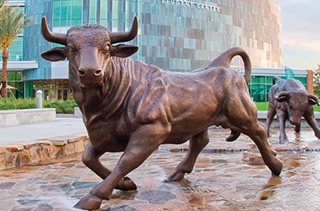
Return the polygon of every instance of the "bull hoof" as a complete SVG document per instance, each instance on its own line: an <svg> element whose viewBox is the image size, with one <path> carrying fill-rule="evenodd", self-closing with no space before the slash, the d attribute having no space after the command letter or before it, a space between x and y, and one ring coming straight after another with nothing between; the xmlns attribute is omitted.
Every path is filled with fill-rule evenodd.
<svg viewBox="0 0 320 211"><path fill-rule="evenodd" d="M232 131L232 132L226 139L227 142L232 142L236 140L240 135L242 133Z"/></svg>
<svg viewBox="0 0 320 211"><path fill-rule="evenodd" d="M169 174L165 181L168 182L181 181L184 177L185 173L174 171L173 172Z"/></svg>
<svg viewBox="0 0 320 211"><path fill-rule="evenodd" d="M289 142L287 137L286 136L284 137L280 137L279 140L279 144L288 144Z"/></svg>
<svg viewBox="0 0 320 211"><path fill-rule="evenodd" d="M137 188L136 184L129 178L128 177L124 177L118 184L115 188L123 191L136 190Z"/></svg>
<svg viewBox="0 0 320 211"><path fill-rule="evenodd" d="M282 170L283 164L278 158L275 158L275 161L272 166L269 167L272 172L273 177L274 176L278 176L280 175Z"/></svg>
<svg viewBox="0 0 320 211"><path fill-rule="evenodd" d="M279 144L284 145L289 143L290 142L286 139L283 140L283 139L279 141Z"/></svg>
<svg viewBox="0 0 320 211"><path fill-rule="evenodd" d="M96 210L100 208L102 201L100 198L89 193L90 194L85 195L74 207L78 209L89 210Z"/></svg>

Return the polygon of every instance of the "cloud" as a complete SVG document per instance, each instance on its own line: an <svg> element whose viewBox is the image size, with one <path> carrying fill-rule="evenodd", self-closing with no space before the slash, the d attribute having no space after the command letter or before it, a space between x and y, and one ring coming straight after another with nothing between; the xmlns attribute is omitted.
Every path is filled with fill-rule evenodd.
<svg viewBox="0 0 320 211"><path fill-rule="evenodd" d="M320 61L320 37L319 18L318 14L320 10L320 0L278 0L281 8L283 53L284 63L285 64L295 69L315 69Z"/></svg>
<svg viewBox="0 0 320 211"><path fill-rule="evenodd" d="M305 50L308 50L320 53L320 41L312 41L296 39L284 39L283 42L283 44L289 46L299 48L297 49L301 48Z"/></svg>

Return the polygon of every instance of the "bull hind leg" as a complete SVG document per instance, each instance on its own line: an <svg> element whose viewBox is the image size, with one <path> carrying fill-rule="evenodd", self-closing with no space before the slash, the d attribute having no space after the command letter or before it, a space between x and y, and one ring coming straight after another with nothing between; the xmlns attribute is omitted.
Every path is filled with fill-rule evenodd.
<svg viewBox="0 0 320 211"><path fill-rule="evenodd" d="M206 145L208 144L209 140L208 134L207 130L195 135L190 139L189 143L189 147L187 155L185 157L173 171L168 175L167 180L168 181L181 181L184 177L185 173L191 173L194 167L197 158L199 154Z"/></svg>
<svg viewBox="0 0 320 211"><path fill-rule="evenodd" d="M105 179L111 174L111 171L104 166L100 161L99 158L106 152L99 151L93 148L92 144L89 141L82 156L82 160L85 165L94 172L101 178L104 180ZM135 190L138 188L137 187L133 181L129 178L128 177L124 177L118 184L115 188L121 190L125 191L126 190Z"/></svg>
<svg viewBox="0 0 320 211"><path fill-rule="evenodd" d="M270 147L267 141L267 135L263 127L259 124L257 120L256 119L256 123L250 124L252 125L248 127L251 129L246 129L242 132L247 135L254 141L258 148L262 157L264 162L272 172L274 175L279 176L281 172L282 168L282 162L277 158L276 157L276 152L270 148Z"/></svg>
<svg viewBox="0 0 320 211"><path fill-rule="evenodd" d="M274 175L280 175L282 168L282 162L275 156L276 152L271 149L267 141L267 134L263 126L257 119L257 112L255 107L253 103L249 98L249 96L243 96L242 100L238 101L234 100L234 102L230 102L231 107L228 108L228 122L233 130L235 130L249 136L254 142L256 144L265 163Z"/></svg>

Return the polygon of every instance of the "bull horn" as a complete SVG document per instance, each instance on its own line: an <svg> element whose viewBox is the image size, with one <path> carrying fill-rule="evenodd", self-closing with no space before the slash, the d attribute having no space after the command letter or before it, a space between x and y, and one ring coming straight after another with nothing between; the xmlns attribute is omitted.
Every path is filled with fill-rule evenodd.
<svg viewBox="0 0 320 211"><path fill-rule="evenodd" d="M44 38L45 39L50 42L57 43L64 45L67 45L66 38L66 34L56 33L52 33L48 28L47 21L45 16L43 16L42 19L42 23L41 28L42 34Z"/></svg>
<svg viewBox="0 0 320 211"><path fill-rule="evenodd" d="M283 97L288 97L289 96L289 92L287 91L282 91L284 92L280 92L274 97L277 99L279 99Z"/></svg>
<svg viewBox="0 0 320 211"><path fill-rule="evenodd" d="M111 41L111 45L112 44L120 42L124 42L129 41L135 38L137 34L138 30L138 21L136 15L135 18L134 18L131 30L127 32L111 32L109 36L110 36Z"/></svg>
<svg viewBox="0 0 320 211"><path fill-rule="evenodd" d="M316 96L312 94L308 94L308 98L310 98L314 100L319 107L319 100Z"/></svg>

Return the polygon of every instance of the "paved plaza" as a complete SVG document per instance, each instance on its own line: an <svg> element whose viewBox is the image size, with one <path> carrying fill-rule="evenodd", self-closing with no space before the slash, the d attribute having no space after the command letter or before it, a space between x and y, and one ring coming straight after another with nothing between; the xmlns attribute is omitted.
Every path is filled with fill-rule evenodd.
<svg viewBox="0 0 320 211"><path fill-rule="evenodd" d="M272 136L269 140L276 149L280 151L279 156L284 163L284 168L281 177L271 177L270 172L264 165L251 165L243 161L243 154L252 142L245 136L241 135L235 143L227 143L223 140L228 136L229 131L221 129L210 129L210 136L211 142L199 157L194 170L191 174L186 175L185 179L180 182L168 183L164 182L166 176L179 162L185 155L186 145L175 146L171 145L164 146L156 152L141 166L128 175L138 184L138 190L126 192L114 191L111 199L103 202L100 210L144 210L259 210L319 210L320 204L320 161L319 142L313 135L312 131L305 129L301 132L301 136L295 135L292 129L288 129L290 144L282 147L277 144L278 138L277 130L273 130ZM48 164L14 168L0 171L0 210L22 211L31 210L37 211L48 210L75 210L72 206L102 180L81 163L81 154L73 155ZM109 154L102 156L102 161L108 168L113 168L121 153Z"/></svg>

